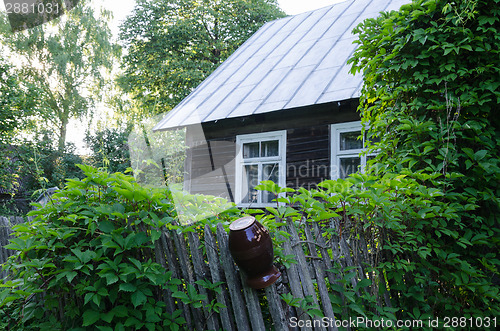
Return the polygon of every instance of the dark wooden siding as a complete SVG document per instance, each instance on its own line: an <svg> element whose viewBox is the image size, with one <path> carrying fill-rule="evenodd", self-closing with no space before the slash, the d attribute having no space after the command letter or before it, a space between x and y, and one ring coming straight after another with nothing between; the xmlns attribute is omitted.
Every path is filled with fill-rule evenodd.
<svg viewBox="0 0 500 331"><path fill-rule="evenodd" d="M186 169L189 174L187 189L193 194L197 193L210 194L227 198L234 201L235 177L236 136L242 134L266 132L280 130L287 130L287 187L297 188L299 187L314 188L316 184L330 177L330 135L329 124L359 120L359 116L356 112L357 100L348 100L341 102L314 106L291 110L281 111L207 123L203 123L203 135L188 126L187 133L188 145L193 147L188 150L186 161Z"/></svg>
<svg viewBox="0 0 500 331"><path fill-rule="evenodd" d="M216 140L212 139L203 144L194 147L190 149L190 173L186 176L190 183L190 192L194 194L199 193L217 195L234 201L233 195L235 178L235 165L234 161L235 155L235 142L230 140Z"/></svg>
<svg viewBox="0 0 500 331"><path fill-rule="evenodd" d="M330 168L329 131L329 126L325 124L311 127L290 129L287 130L287 175L286 182L287 187L295 188L302 187L309 189L314 187L320 182L329 178Z"/></svg>

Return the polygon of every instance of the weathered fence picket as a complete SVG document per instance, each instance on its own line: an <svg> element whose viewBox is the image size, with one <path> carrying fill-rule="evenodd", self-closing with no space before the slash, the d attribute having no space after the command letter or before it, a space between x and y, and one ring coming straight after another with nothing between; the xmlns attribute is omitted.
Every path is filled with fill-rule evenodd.
<svg viewBox="0 0 500 331"><path fill-rule="evenodd" d="M205 235L205 242L208 260L211 273L212 282L215 283L222 282L223 280L221 270L220 259L219 261L218 251L215 240L210 229L208 225L205 225L204 233ZM222 325L224 330L234 330L234 325L232 315L230 312L230 306L226 298L228 298L227 291L223 286L221 293L217 293L217 302L224 306L220 309L220 316Z"/></svg>
<svg viewBox="0 0 500 331"><path fill-rule="evenodd" d="M292 263L286 272L292 294L294 298L299 298L303 299L305 297L300 280L299 272L300 273L298 264ZM291 244L289 240L285 240L283 244L284 254L289 256L294 255ZM302 320L306 321L310 321L309 317L302 309L298 308L296 314L301 317ZM309 331L313 329L309 327L304 323L300 329L304 331Z"/></svg>
<svg viewBox="0 0 500 331"><path fill-rule="evenodd" d="M270 312L273 322L274 329L278 331L284 330L288 330L288 324L285 317L280 298L278 292L276 288L276 284L272 284L272 285L266 288L265 289L266 296L269 304L269 308Z"/></svg>
<svg viewBox="0 0 500 331"><path fill-rule="evenodd" d="M236 323L239 327L245 330L250 329L246 311L246 306L243 299L241 279L238 275L233 261L229 252L227 235L220 222L217 227L217 238L219 246L219 252L227 283L231 285L228 288L230 295Z"/></svg>
<svg viewBox="0 0 500 331"><path fill-rule="evenodd" d="M340 229L339 219L321 223L312 223L304 221L297 225L289 222L280 229L289 234L289 238L279 237L282 242L282 251L285 256L293 255L297 263L291 263L287 268L279 265L282 276L276 283L263 290L255 290L248 287L245 282L246 276L241 273L231 257L228 247L228 235L221 224L217 225L215 234L207 224L200 232L179 233L175 231L164 230L155 246L155 261L173 273L171 277L183 279L184 283L178 290L186 290L189 285L195 287L198 292L204 296L203 308L196 308L173 297L171 291L166 291L162 294L169 312L181 309L186 320L186 328L192 330L302 330L338 330L334 323L326 326L317 318L311 318L302 308L288 306L280 295L290 293L295 298L303 299L310 295L313 302L331 322L337 318L329 295L339 296L340 302L346 302L346 298L331 286L339 288L344 268L349 267L355 275L349 280L354 289L359 281L366 278L373 280L372 294L384 285L369 268L375 261L369 250L370 244L362 234L356 238L350 238L348 231ZM2 264L13 252L4 248L11 234L11 226L24 220L20 218L10 218L0 217L0 260ZM219 292L208 290L199 281L222 282ZM222 305L219 310L207 309L214 301ZM298 327L291 328L291 318L302 321ZM334 272L336 266L340 266L341 274ZM384 302L384 293L378 298ZM7 276L2 272L1 277Z"/></svg>
<svg viewBox="0 0 500 331"><path fill-rule="evenodd" d="M304 228L309 248L310 254L316 275L316 280L318 288L318 292L321 300L321 305L323 309L324 316L335 320L334 314L330 299L328 293L328 289L325 281L326 277L324 271L321 259L317 256L316 247L317 243L315 242L310 229L308 226L304 227ZM337 330L336 326L328 326L328 330Z"/></svg>

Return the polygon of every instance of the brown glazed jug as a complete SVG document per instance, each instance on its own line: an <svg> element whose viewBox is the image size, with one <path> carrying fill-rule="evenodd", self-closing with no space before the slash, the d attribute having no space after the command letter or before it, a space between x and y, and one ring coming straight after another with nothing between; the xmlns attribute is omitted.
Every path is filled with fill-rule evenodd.
<svg viewBox="0 0 500 331"><path fill-rule="evenodd" d="M274 251L273 251L272 240L267 229L251 216L247 216L238 219L230 224L229 243L229 249L232 256L238 266L247 276L247 285L252 288L257 289L261 289L271 285L282 275L273 264Z"/></svg>

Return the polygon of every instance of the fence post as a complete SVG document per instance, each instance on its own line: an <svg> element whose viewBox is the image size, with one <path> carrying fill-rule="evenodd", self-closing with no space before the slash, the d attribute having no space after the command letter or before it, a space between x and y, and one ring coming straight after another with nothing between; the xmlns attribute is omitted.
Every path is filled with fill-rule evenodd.
<svg viewBox="0 0 500 331"><path fill-rule="evenodd" d="M237 326L238 330L250 330L250 327L247 316L245 303L242 297L242 288L232 257L230 256L228 244L228 236L221 223L217 223L217 239L218 239L220 255L223 268L227 282Z"/></svg>
<svg viewBox="0 0 500 331"><path fill-rule="evenodd" d="M223 281L221 275L220 264L219 257L217 253L217 246L215 240L211 231L208 225L205 225L205 243L209 265L213 282L215 283ZM217 294L217 302L225 306L225 307L220 308L220 312L221 322L224 330L236 330L233 326L232 320L229 312L230 306L228 300L226 300L226 291L223 287L221 293Z"/></svg>
<svg viewBox="0 0 500 331"><path fill-rule="evenodd" d="M176 234L172 232L168 231L164 231L161 236L165 248L165 254L170 271L172 271L172 278L181 279L179 262L177 260L175 256L175 248L173 242L172 235L175 236ZM184 304L179 299L178 303L178 307L183 311L183 314L186 320L186 324L188 328L192 328L192 322L191 317L189 313L189 309L188 305Z"/></svg>
<svg viewBox="0 0 500 331"><path fill-rule="evenodd" d="M188 238L190 247L194 270L194 275L196 280L200 280L207 279L208 277L204 270L206 266L202 253L200 249L200 241L198 235L192 232L188 232ZM213 330L219 330L220 327L214 312L210 313L205 309L203 309L203 313L207 322L206 323L208 329ZM201 295L205 295L207 299L203 300L204 307L210 303L209 294L207 290L202 286L198 286L198 289Z"/></svg>
<svg viewBox="0 0 500 331"><path fill-rule="evenodd" d="M296 263L292 263L289 268L286 269L286 274L288 278L291 292L294 298L305 298L304 294L300 280L299 271L299 267ZM283 250L285 255L292 255L296 256L291 246L290 240L288 238L284 238L283 246ZM297 316L303 316L302 320L310 320L309 316L301 309L297 308ZM309 331L313 328L308 327L306 323L304 323L300 330ZM288 232L286 229L285 227L285 231Z"/></svg>
<svg viewBox="0 0 500 331"><path fill-rule="evenodd" d="M306 238L308 242L309 250L311 255L312 261L316 275L316 280L323 310L324 315L334 321L335 317L329 296L328 291L325 280L326 279L321 262L316 258L318 258L316 245L313 241L313 237L308 224L307 221L304 225L305 230ZM334 325L327 328L330 330L334 330L336 331L339 329ZM322 258L325 259L325 257Z"/></svg>
<svg viewBox="0 0 500 331"><path fill-rule="evenodd" d="M276 284L272 284L272 285L265 288L266 297L268 299L271 316L273 320L276 331L288 330L288 325L281 304L281 299L277 293Z"/></svg>
<svg viewBox="0 0 500 331"><path fill-rule="evenodd" d="M312 281L312 277L310 273L309 269L302 246L297 231L295 227L291 222L287 225L288 230L287 232L291 234L292 244L292 248L294 249L298 264L299 271L299 275L302 282L303 291L306 296L312 296L315 304L319 305Z"/></svg>
<svg viewBox="0 0 500 331"><path fill-rule="evenodd" d="M189 254L183 233L178 233L172 232L175 245L177 249L177 253L182 274L185 281L189 284L195 287L194 272L189 258ZM186 305L186 315L188 315L190 310L193 318L193 322L197 330L201 331L203 330L201 314L200 310L195 308L191 305Z"/></svg>
<svg viewBox="0 0 500 331"><path fill-rule="evenodd" d="M321 231L317 223L313 222L313 232L315 236L317 242L320 246L320 251L324 261L326 269L326 274L331 285L335 284L339 286L342 286L339 281L339 277L331 271L329 270L333 269L333 264L329 254L327 244L325 240L322 235ZM343 294L339 293L340 299L341 297L342 302L345 302L345 298Z"/></svg>

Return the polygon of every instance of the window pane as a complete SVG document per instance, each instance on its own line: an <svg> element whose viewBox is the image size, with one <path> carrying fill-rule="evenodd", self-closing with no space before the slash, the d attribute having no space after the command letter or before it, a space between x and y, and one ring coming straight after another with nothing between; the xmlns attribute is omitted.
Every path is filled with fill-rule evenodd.
<svg viewBox="0 0 500 331"><path fill-rule="evenodd" d="M276 164L265 164L262 166L263 174L263 180L270 180L274 182L274 183L278 183L279 181L279 166L276 162ZM272 193L267 191L263 191L263 203L267 203L272 202L273 199L275 199L275 195Z"/></svg>
<svg viewBox="0 0 500 331"><path fill-rule="evenodd" d="M361 161L359 157L352 157L348 158L341 158L340 161L340 172L339 177L341 178L345 178L350 174L354 173L358 171L361 163L360 161Z"/></svg>
<svg viewBox="0 0 500 331"><path fill-rule="evenodd" d="M244 165L243 188L243 196L242 203L257 203L258 199L258 192L255 188L258 184L258 165Z"/></svg>
<svg viewBox="0 0 500 331"><path fill-rule="evenodd" d="M346 132L340 133L340 150L344 150L361 149L363 148L363 144L361 139L356 139L361 135L361 131L354 131L352 132Z"/></svg>
<svg viewBox="0 0 500 331"><path fill-rule="evenodd" d="M279 147L278 149L279 144L278 140L274 140L270 141L266 141L262 142L261 158L262 157L278 156L279 154Z"/></svg>
<svg viewBox="0 0 500 331"><path fill-rule="evenodd" d="M257 142L253 143L247 143L243 144L243 158L250 158L259 157L259 143Z"/></svg>

